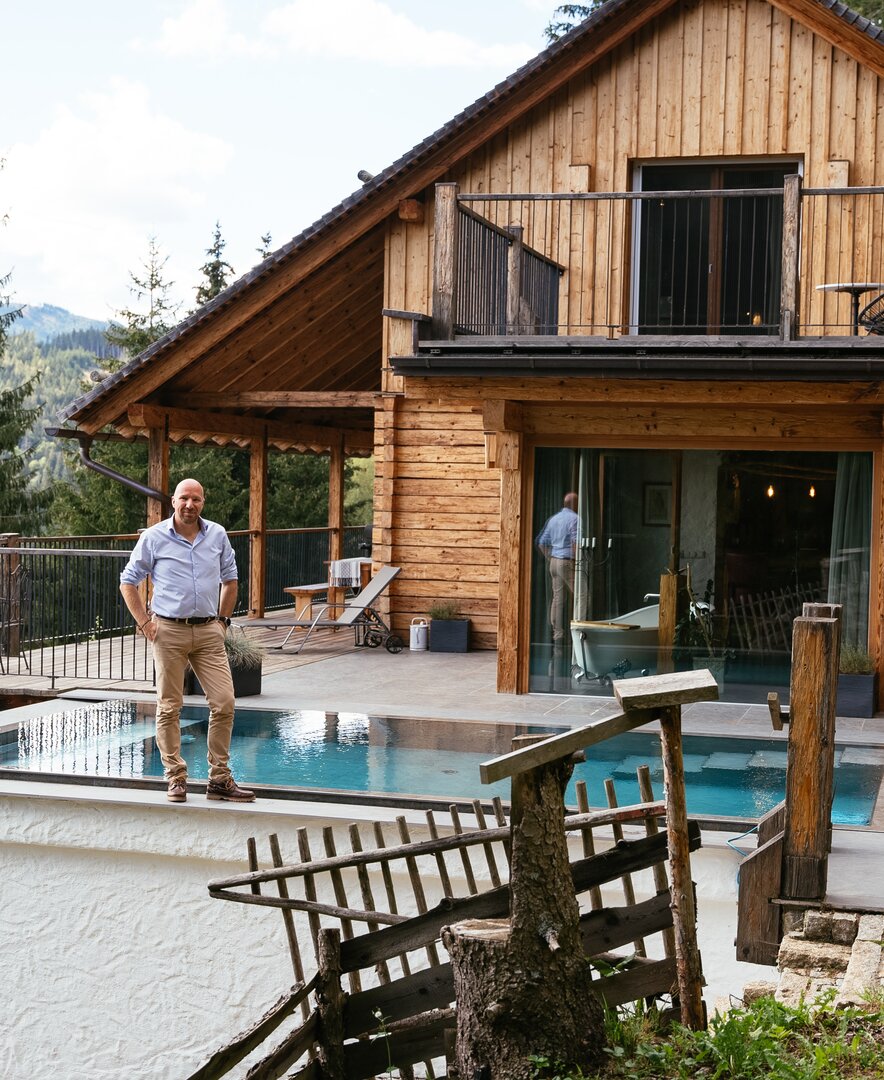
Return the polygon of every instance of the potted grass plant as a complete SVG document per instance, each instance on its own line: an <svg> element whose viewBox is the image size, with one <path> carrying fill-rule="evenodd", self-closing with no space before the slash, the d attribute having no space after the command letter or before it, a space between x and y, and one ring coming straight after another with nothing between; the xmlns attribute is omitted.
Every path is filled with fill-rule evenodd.
<svg viewBox="0 0 884 1080"><path fill-rule="evenodd" d="M470 620L459 615L455 604L450 601L440 601L431 605L428 611L429 625L429 652L464 652L468 650Z"/></svg>
<svg viewBox="0 0 884 1080"><path fill-rule="evenodd" d="M262 685L262 668L265 649L246 634L242 627L230 626L225 638L225 648L233 679L235 697L255 696L261 693ZM185 678L185 693L202 694L202 688L193 670L188 668Z"/></svg>
<svg viewBox="0 0 884 1080"><path fill-rule="evenodd" d="M836 709L838 715L856 717L871 717L875 714L877 707L878 676L873 658L862 646L847 643L842 645L840 654Z"/></svg>

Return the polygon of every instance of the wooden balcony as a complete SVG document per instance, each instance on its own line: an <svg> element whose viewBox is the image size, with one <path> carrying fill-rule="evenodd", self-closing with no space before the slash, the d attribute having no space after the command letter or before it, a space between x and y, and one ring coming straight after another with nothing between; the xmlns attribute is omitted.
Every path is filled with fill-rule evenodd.
<svg viewBox="0 0 884 1080"><path fill-rule="evenodd" d="M425 318L418 351L449 350L453 346L526 348L529 342L560 354L565 349L621 344L634 350L679 342L689 349L748 347L760 350L793 348L805 341L855 347L868 339L865 330L857 326L857 312L884 289L884 187L802 188L800 177L791 173L776 187L509 195L459 192L455 184L437 184L432 319ZM867 347L878 350L884 339L869 339Z"/></svg>

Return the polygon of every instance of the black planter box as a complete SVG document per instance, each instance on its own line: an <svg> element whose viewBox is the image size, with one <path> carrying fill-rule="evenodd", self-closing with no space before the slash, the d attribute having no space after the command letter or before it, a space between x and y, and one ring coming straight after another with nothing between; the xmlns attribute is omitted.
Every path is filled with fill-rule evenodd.
<svg viewBox="0 0 884 1080"><path fill-rule="evenodd" d="M262 667L252 668L231 667L235 697L240 697L260 695L262 687ZM200 683L192 669L188 667L185 675L184 694L204 694Z"/></svg>
<svg viewBox="0 0 884 1080"><path fill-rule="evenodd" d="M837 715L851 717L874 717L877 707L878 674L838 674L836 710Z"/></svg>
<svg viewBox="0 0 884 1080"><path fill-rule="evenodd" d="M439 620L431 619L429 625L429 652L468 652L470 619Z"/></svg>

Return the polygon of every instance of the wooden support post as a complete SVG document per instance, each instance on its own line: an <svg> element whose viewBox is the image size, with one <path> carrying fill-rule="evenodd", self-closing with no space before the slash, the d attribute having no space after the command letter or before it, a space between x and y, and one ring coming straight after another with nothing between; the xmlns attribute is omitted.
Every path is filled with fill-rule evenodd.
<svg viewBox="0 0 884 1080"><path fill-rule="evenodd" d="M325 1080L345 1080L344 1035L344 1013L345 997L341 985L340 930L324 928L319 930L317 946L318 978L316 992L316 998L320 1024L319 1049L318 1056Z"/></svg>
<svg viewBox="0 0 884 1080"><path fill-rule="evenodd" d="M698 1031L706 1025L702 996L702 969L696 934L696 903L690 865L690 849L684 775L681 723L681 704L690 701L718 699L718 686L709 671L693 671L614 682L614 694L627 713L634 709L659 709L670 875L670 888L681 1021L686 1026Z"/></svg>
<svg viewBox="0 0 884 1080"><path fill-rule="evenodd" d="M328 516L329 538L329 559L333 561L341 559L343 554L344 494L344 469L345 457L343 447L343 442L340 438L331 448L329 467L329 493Z"/></svg>
<svg viewBox="0 0 884 1080"><path fill-rule="evenodd" d="M267 546L266 527L268 443L266 435L261 438L252 438L250 446L250 484L249 517L250 552L248 608L249 618L262 618L265 613L265 599Z"/></svg>
<svg viewBox="0 0 884 1080"><path fill-rule="evenodd" d="M169 446L166 426L160 427L153 426L148 429L148 464L147 485L157 491L165 493L169 491ZM158 523L167 515L168 507L160 499L148 498L147 503L146 522L148 527Z"/></svg>
<svg viewBox="0 0 884 1080"><path fill-rule="evenodd" d="M686 576L683 571L675 574L668 573L661 576L660 583L658 646L658 658L657 669L658 673L671 673L674 669L674 651L677 626L687 614L689 602Z"/></svg>
<svg viewBox="0 0 884 1080"><path fill-rule="evenodd" d="M671 706L661 712L661 737L670 873L670 890L677 972L682 1024L697 1031L706 1026L702 996L703 977L696 933L696 909L694 887L691 875L682 749L681 706Z"/></svg>
<svg viewBox="0 0 884 1080"><path fill-rule="evenodd" d="M507 231L512 237L507 254L506 326L506 335L512 336L524 333L520 319L522 291L521 289L522 271L523 239L523 228L518 225L508 226Z"/></svg>
<svg viewBox="0 0 884 1080"><path fill-rule="evenodd" d="M840 655L843 625L842 618L843 606L839 604L803 603L802 616L810 618L832 618L837 620L839 624L837 639L836 654L833 662L836 674L836 707L831 716L831 726L828 730L829 746L829 751L826 758L828 773L826 780L826 790L830 792L830 811L834 793L834 747L836 734L837 712L837 674L840 670ZM826 850L830 852L832 848L832 825L830 812L828 827L828 838Z"/></svg>
<svg viewBox="0 0 884 1080"><path fill-rule="evenodd" d="M827 879L827 859L834 764L834 740L838 661L840 649L840 620L832 618L812 618L800 617L793 624L792 670L783 857L783 899L821 900L825 898Z"/></svg>
<svg viewBox="0 0 884 1080"><path fill-rule="evenodd" d="M433 334L438 340L454 340L457 317L457 274L459 237L457 195L459 186L454 183L442 183L435 186L435 216L433 298L432 310Z"/></svg>
<svg viewBox="0 0 884 1080"><path fill-rule="evenodd" d="M519 586L521 581L520 564L522 517L523 473L521 466L522 435L512 432L509 437L514 444L514 452L501 468L499 565L500 599L498 614L498 644L497 693L513 693L517 692L520 670L520 652L521 610Z"/></svg>
<svg viewBox="0 0 884 1080"><path fill-rule="evenodd" d="M801 179L798 174L786 176L784 180L781 303L781 335L784 341L789 341L797 335L798 319L799 236L801 216Z"/></svg>

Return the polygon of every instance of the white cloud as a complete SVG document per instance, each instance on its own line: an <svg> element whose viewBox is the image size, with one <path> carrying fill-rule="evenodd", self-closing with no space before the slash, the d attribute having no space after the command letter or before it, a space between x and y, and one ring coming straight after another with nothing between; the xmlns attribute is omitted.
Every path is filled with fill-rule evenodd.
<svg viewBox="0 0 884 1080"><path fill-rule="evenodd" d="M34 296L31 279L49 283L66 305L81 314L102 317L127 303L128 272L139 267L151 235L162 238L204 205L207 182L221 174L229 164L233 149L220 138L187 129L183 124L153 109L146 88L117 78L104 93L84 93L73 106L59 106L51 123L31 142L11 145L3 178L4 198L10 217L2 239L6 257L13 265L13 286L18 296L30 302L59 302L50 295ZM95 312L94 296L106 296L109 311Z"/></svg>
<svg viewBox="0 0 884 1080"><path fill-rule="evenodd" d="M393 67L516 68L538 51L531 44L486 44L456 32L426 29L382 0L337 0L332 7L314 0L297 0L269 10L257 26L253 37L233 29L225 0L190 0L177 18L164 19L160 37L151 47L171 57L196 56L211 58L236 57L269 57L283 52L314 58L356 59ZM141 42L136 43L139 50L147 47Z"/></svg>
<svg viewBox="0 0 884 1080"><path fill-rule="evenodd" d="M231 28L229 14L223 0L191 0L177 18L167 18L162 21L159 40L149 45L139 38L132 45L138 51L152 49L171 57L202 56L218 59L235 57L258 58L272 54L274 50L270 43L252 38Z"/></svg>
<svg viewBox="0 0 884 1080"><path fill-rule="evenodd" d="M506 45L484 44L456 32L425 29L381 0L336 0L330 22L329 9L310 0L295 0L270 12L262 22L262 30L295 53L367 60L397 67L481 67L490 65L517 66L537 51L527 44Z"/></svg>

